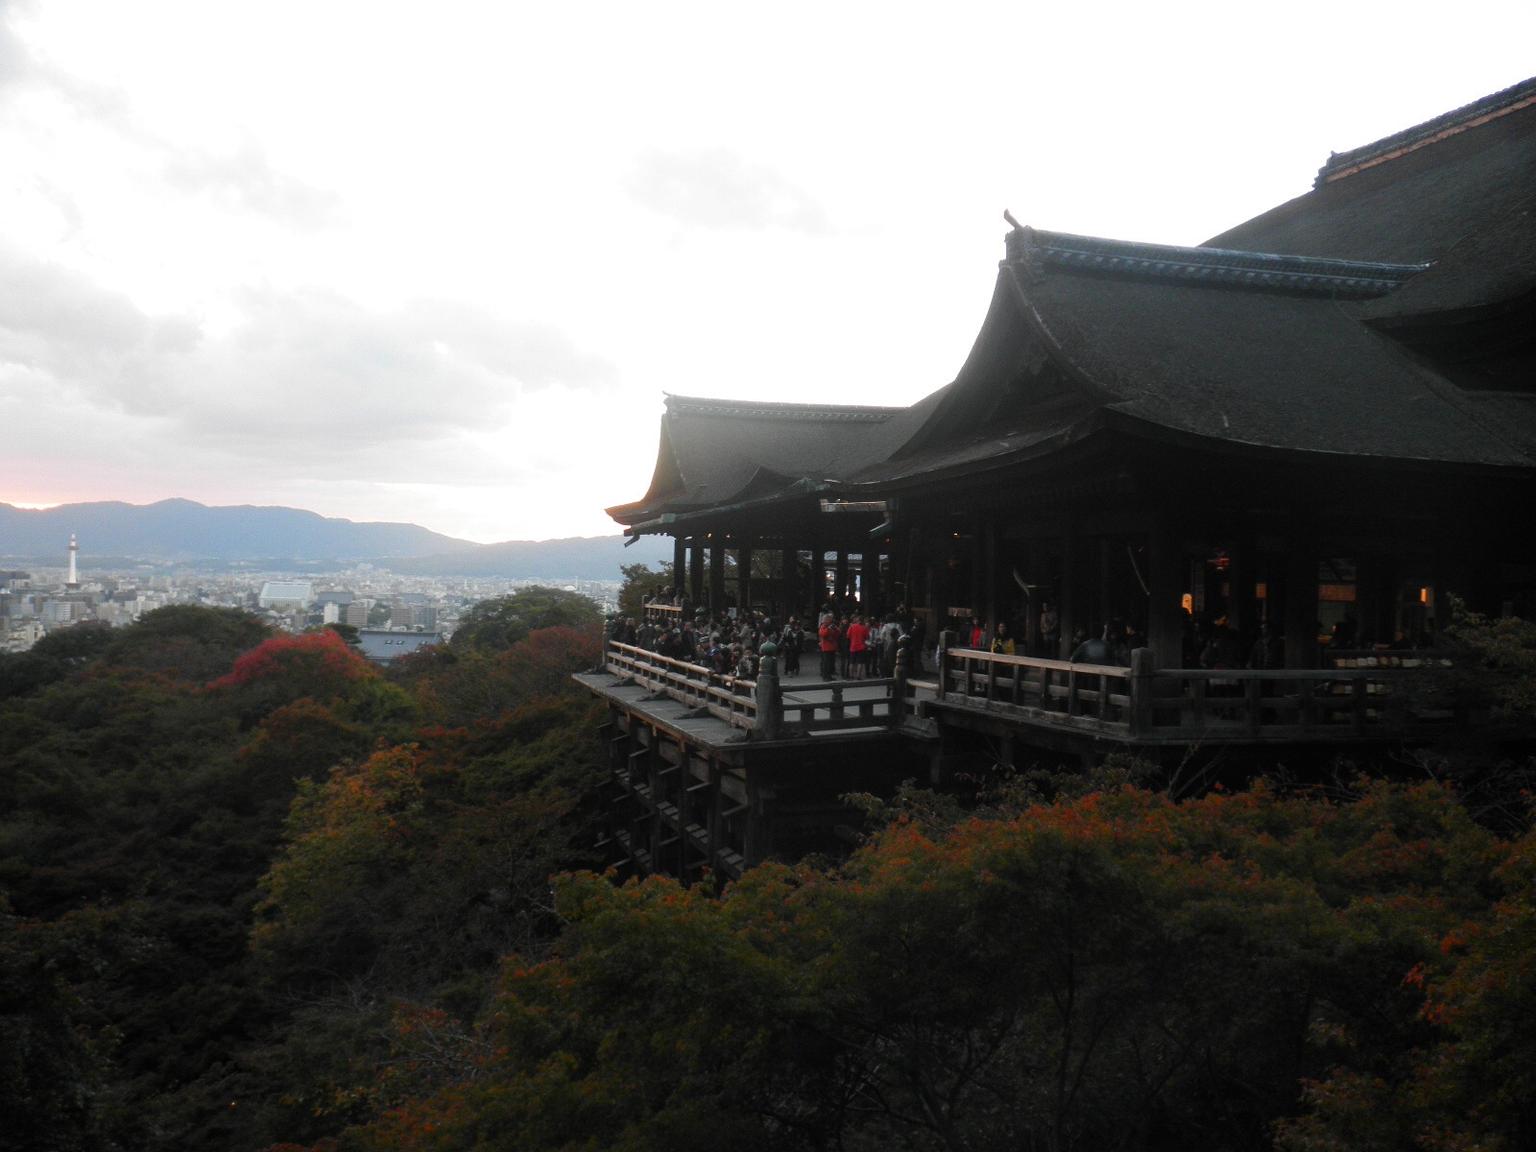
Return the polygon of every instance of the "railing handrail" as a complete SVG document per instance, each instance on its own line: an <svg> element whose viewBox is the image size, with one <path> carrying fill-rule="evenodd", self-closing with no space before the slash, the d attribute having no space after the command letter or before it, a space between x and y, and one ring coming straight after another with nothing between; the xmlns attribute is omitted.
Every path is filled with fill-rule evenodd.
<svg viewBox="0 0 1536 1152"><path fill-rule="evenodd" d="M1378 659L1385 655L1419 662L1413 665L1399 663L1379 664L1362 667L1286 668L1262 669L1242 668L1220 669L1171 667L1155 667L1149 675L1161 677L1298 680L1309 679L1321 681L1368 677L1399 672L1413 673L1427 666L1444 666L1445 657L1428 652L1376 653ZM1133 671L1127 666L1093 664L1010 654L970 648L948 648L947 657L1012 666L1128 678Z"/></svg>
<svg viewBox="0 0 1536 1152"><path fill-rule="evenodd" d="M757 695L759 681L715 672L706 666L659 654L646 648L610 640L605 645L605 663L611 662L613 669L654 686L681 703L694 706L702 704L713 715L737 728L762 728L769 717L763 713ZM899 723L909 713L912 694L900 676L795 684L790 689L798 699L786 703L779 695L773 717L780 722L787 713L799 718L799 726L808 732L829 731L853 727L886 726ZM879 695L846 698L845 691L884 689ZM822 719L815 715L819 710L829 713Z"/></svg>
<svg viewBox="0 0 1536 1152"><path fill-rule="evenodd" d="M990 662L1013 666L1044 668L1056 671L1075 671L1096 675L1129 675L1130 669L1124 666L1095 664L1004 653L995 653L986 649L952 648L946 650L949 657L963 657L969 659L984 659Z"/></svg>
<svg viewBox="0 0 1536 1152"><path fill-rule="evenodd" d="M1301 681L1306 680L1321 682L1361 679L1409 678L1414 673L1424 671L1419 667L1378 666L1372 667L1321 668L1227 669L1185 668L1159 669L1152 672L1152 676L1201 679Z"/></svg>
<svg viewBox="0 0 1536 1152"><path fill-rule="evenodd" d="M967 648L944 648L939 680L941 703L1000 711L1026 719L1124 735L1132 739L1234 734L1257 738L1302 738L1328 732L1359 736L1371 733L1394 735L1414 729L1445 731L1445 724L1465 721L1465 709L1447 697L1415 697L1410 690L1431 673L1451 665L1449 660L1406 651L1400 659L1362 661L1347 667L1297 668L1159 668L1153 652L1144 648L1131 653L1132 667L1083 664Z"/></svg>
<svg viewBox="0 0 1536 1152"><path fill-rule="evenodd" d="M756 720L756 702L751 692L737 692L736 685L753 683L716 673L707 667L664 656L644 648L610 640L605 655L605 664L610 657L618 668L653 684L681 703L692 706L703 705L713 715L734 727L751 728Z"/></svg>
<svg viewBox="0 0 1536 1152"><path fill-rule="evenodd" d="M609 640L608 644L610 648L631 654L636 657L653 666L657 664L700 673L706 678L717 675L712 668L673 657L664 656L652 650L640 646L627 644L616 640Z"/></svg>

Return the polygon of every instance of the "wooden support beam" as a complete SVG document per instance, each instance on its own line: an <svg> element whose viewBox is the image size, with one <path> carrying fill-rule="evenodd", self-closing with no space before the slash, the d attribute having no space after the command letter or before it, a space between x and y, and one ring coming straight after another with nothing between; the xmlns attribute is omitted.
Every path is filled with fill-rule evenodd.
<svg viewBox="0 0 1536 1152"><path fill-rule="evenodd" d="M1170 516L1160 515L1155 517L1150 531L1148 569L1148 616L1147 643L1153 654L1155 664L1167 668L1181 667L1184 633L1187 617L1182 605L1186 563L1182 541Z"/></svg>
<svg viewBox="0 0 1536 1152"><path fill-rule="evenodd" d="M1285 663L1288 668L1313 668L1317 663L1318 558L1315 540L1309 534L1295 533L1291 539L1286 566L1284 596Z"/></svg>
<svg viewBox="0 0 1536 1152"><path fill-rule="evenodd" d="M750 546L737 549L737 582L738 586L737 599L739 611L745 614L750 608L752 602L751 573L753 550Z"/></svg>
<svg viewBox="0 0 1536 1152"><path fill-rule="evenodd" d="M651 800L650 815L650 852L652 861L660 861L662 826L657 807L664 798L663 783L660 777L661 762L657 747L660 733L653 728L648 731L647 746L644 750L646 757L646 771Z"/></svg>
<svg viewBox="0 0 1536 1152"><path fill-rule="evenodd" d="M999 598L997 531L995 522L989 518L980 532L985 602L985 607L977 610L983 613L983 625L988 631L989 636L994 635L1001 612L1001 604Z"/></svg>
<svg viewBox="0 0 1536 1152"><path fill-rule="evenodd" d="M781 624L791 616L798 616L802 613L799 601L799 554L797 550L785 547L781 552L781 599L776 616Z"/></svg>
<svg viewBox="0 0 1536 1152"><path fill-rule="evenodd" d="M883 594L881 574L881 552L879 543L869 543L862 555L860 577L861 608L867 613L880 613L883 606Z"/></svg>
<svg viewBox="0 0 1536 1152"><path fill-rule="evenodd" d="M689 595L692 605L696 608L702 603L703 597L704 578L703 574L704 568L703 545L698 537L690 538Z"/></svg>
<svg viewBox="0 0 1536 1152"><path fill-rule="evenodd" d="M1082 586L1085 566L1082 561L1083 542L1074 529L1065 539L1063 549L1061 599L1059 618L1061 637L1061 652L1047 654L1055 658L1061 658L1072 651L1074 637L1079 629L1087 629L1085 597Z"/></svg>
<svg viewBox="0 0 1536 1152"><path fill-rule="evenodd" d="M709 551L709 609L714 615L723 612L725 605L725 548L720 540L711 540Z"/></svg>

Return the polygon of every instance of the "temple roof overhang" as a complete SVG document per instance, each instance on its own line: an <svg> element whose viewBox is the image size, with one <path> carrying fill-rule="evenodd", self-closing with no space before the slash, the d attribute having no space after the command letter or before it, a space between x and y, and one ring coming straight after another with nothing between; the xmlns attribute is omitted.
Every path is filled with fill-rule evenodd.
<svg viewBox="0 0 1536 1152"><path fill-rule="evenodd" d="M1536 395L1529 319L1536 296L1536 91L1535 79L1354 157L1312 192L1198 247L1149 244L1016 227L1009 235L986 318L956 379L908 408L786 404L668 396L653 479L643 498L608 510L632 532L674 532L714 517L811 504L819 498L878 499L933 483L965 483L1058 456L1065 463L1095 438L1120 437L1305 462L1343 460L1536 476ZM1436 354L1483 340L1497 344L1497 391L1476 386L1477 374L1450 372Z"/></svg>

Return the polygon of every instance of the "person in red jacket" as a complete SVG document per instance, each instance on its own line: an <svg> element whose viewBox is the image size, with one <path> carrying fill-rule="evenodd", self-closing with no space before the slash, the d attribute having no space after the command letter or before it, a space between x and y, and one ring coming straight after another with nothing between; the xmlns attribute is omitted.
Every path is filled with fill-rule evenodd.
<svg viewBox="0 0 1536 1152"><path fill-rule="evenodd" d="M855 615L849 624L846 633L848 644L850 678L862 678L867 675L869 630L861 616Z"/></svg>
<svg viewBox="0 0 1536 1152"><path fill-rule="evenodd" d="M820 655L820 674L823 681L835 680L836 663L841 635L834 617L829 613L821 617L818 629L818 636Z"/></svg>

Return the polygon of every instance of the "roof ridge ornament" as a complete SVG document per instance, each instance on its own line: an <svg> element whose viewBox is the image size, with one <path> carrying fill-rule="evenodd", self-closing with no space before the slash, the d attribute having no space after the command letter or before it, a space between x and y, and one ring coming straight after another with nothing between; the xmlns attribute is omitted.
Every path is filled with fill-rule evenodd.
<svg viewBox="0 0 1536 1152"><path fill-rule="evenodd" d="M1410 264L1359 261L1214 248L1154 244L1050 232L1024 226L1006 235L1006 262L1037 268L1052 266L1079 271L1197 285L1215 285L1263 291L1367 299L1386 294L1429 267L1428 263Z"/></svg>

